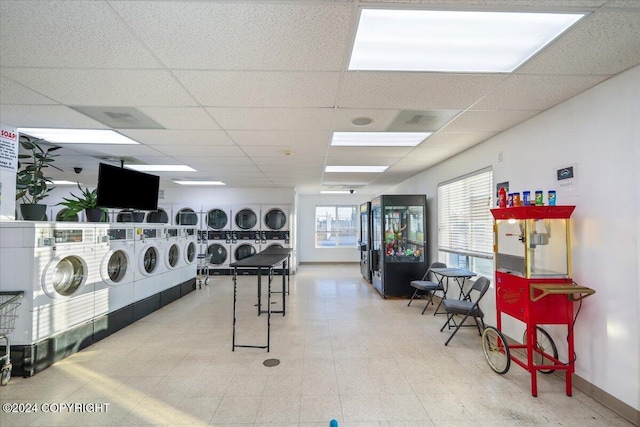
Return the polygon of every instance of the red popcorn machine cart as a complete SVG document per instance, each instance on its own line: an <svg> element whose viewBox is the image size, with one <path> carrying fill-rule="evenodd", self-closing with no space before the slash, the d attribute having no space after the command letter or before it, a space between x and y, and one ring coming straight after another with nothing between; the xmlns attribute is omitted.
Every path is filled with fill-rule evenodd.
<svg viewBox="0 0 640 427"><path fill-rule="evenodd" d="M521 206L491 209L494 220L494 244L497 327L489 326L483 331L482 340L483 350L487 361L493 370L500 374L507 373L512 361L531 373L531 394L537 397L537 372L551 373L557 370L565 371L567 396L572 396L572 379L575 357L573 328L579 309L574 313L574 305L595 292L593 289L577 285L571 277L570 230L570 217L576 206ZM525 323L526 328L521 344L508 344L501 331L503 313ZM540 325L565 325L567 329L567 361L559 361L557 349L551 337ZM510 350L521 350L514 353Z"/></svg>

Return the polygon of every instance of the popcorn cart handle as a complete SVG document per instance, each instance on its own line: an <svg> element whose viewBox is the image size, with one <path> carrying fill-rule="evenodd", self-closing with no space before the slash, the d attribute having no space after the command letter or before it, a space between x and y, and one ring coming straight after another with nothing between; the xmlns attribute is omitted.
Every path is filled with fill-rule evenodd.
<svg viewBox="0 0 640 427"><path fill-rule="evenodd" d="M533 283L530 286L530 301L535 302L549 295L554 294L566 294L571 301L579 301L595 293L595 290L587 287L576 285L576 284L568 286L566 285ZM536 290L540 292L536 296Z"/></svg>

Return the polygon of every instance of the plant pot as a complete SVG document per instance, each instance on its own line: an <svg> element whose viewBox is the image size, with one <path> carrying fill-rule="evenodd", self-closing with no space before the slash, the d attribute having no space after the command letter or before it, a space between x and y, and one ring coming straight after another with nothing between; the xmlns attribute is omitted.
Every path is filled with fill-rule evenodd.
<svg viewBox="0 0 640 427"><path fill-rule="evenodd" d="M43 204L20 204L20 209L22 216L23 220L40 221L44 221L46 216L46 209L47 205Z"/></svg>
<svg viewBox="0 0 640 427"><path fill-rule="evenodd" d="M104 215L104 211L100 208L86 208L85 211L87 222L102 222Z"/></svg>

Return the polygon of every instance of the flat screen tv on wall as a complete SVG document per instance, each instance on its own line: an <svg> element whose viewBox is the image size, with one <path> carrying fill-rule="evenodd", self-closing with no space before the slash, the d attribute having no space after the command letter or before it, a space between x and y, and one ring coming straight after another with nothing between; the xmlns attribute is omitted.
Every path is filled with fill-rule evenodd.
<svg viewBox="0 0 640 427"><path fill-rule="evenodd" d="M97 191L97 205L101 207L110 208L126 208L144 210L157 210L159 186L159 177L157 176L121 167L100 163L99 167Z"/></svg>

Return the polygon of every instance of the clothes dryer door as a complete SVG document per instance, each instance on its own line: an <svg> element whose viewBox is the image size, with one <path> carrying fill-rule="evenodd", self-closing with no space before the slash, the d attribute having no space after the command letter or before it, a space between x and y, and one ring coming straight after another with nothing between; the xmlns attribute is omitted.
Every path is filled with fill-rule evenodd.
<svg viewBox="0 0 640 427"><path fill-rule="evenodd" d="M264 220L266 227L270 230L274 231L281 230L286 224L287 218L286 220L286 215L281 209L275 208L269 210L264 216Z"/></svg>
<svg viewBox="0 0 640 427"><path fill-rule="evenodd" d="M226 212L220 209L212 209L207 212L207 225L210 229L217 230L221 230L228 226L229 219Z"/></svg>

